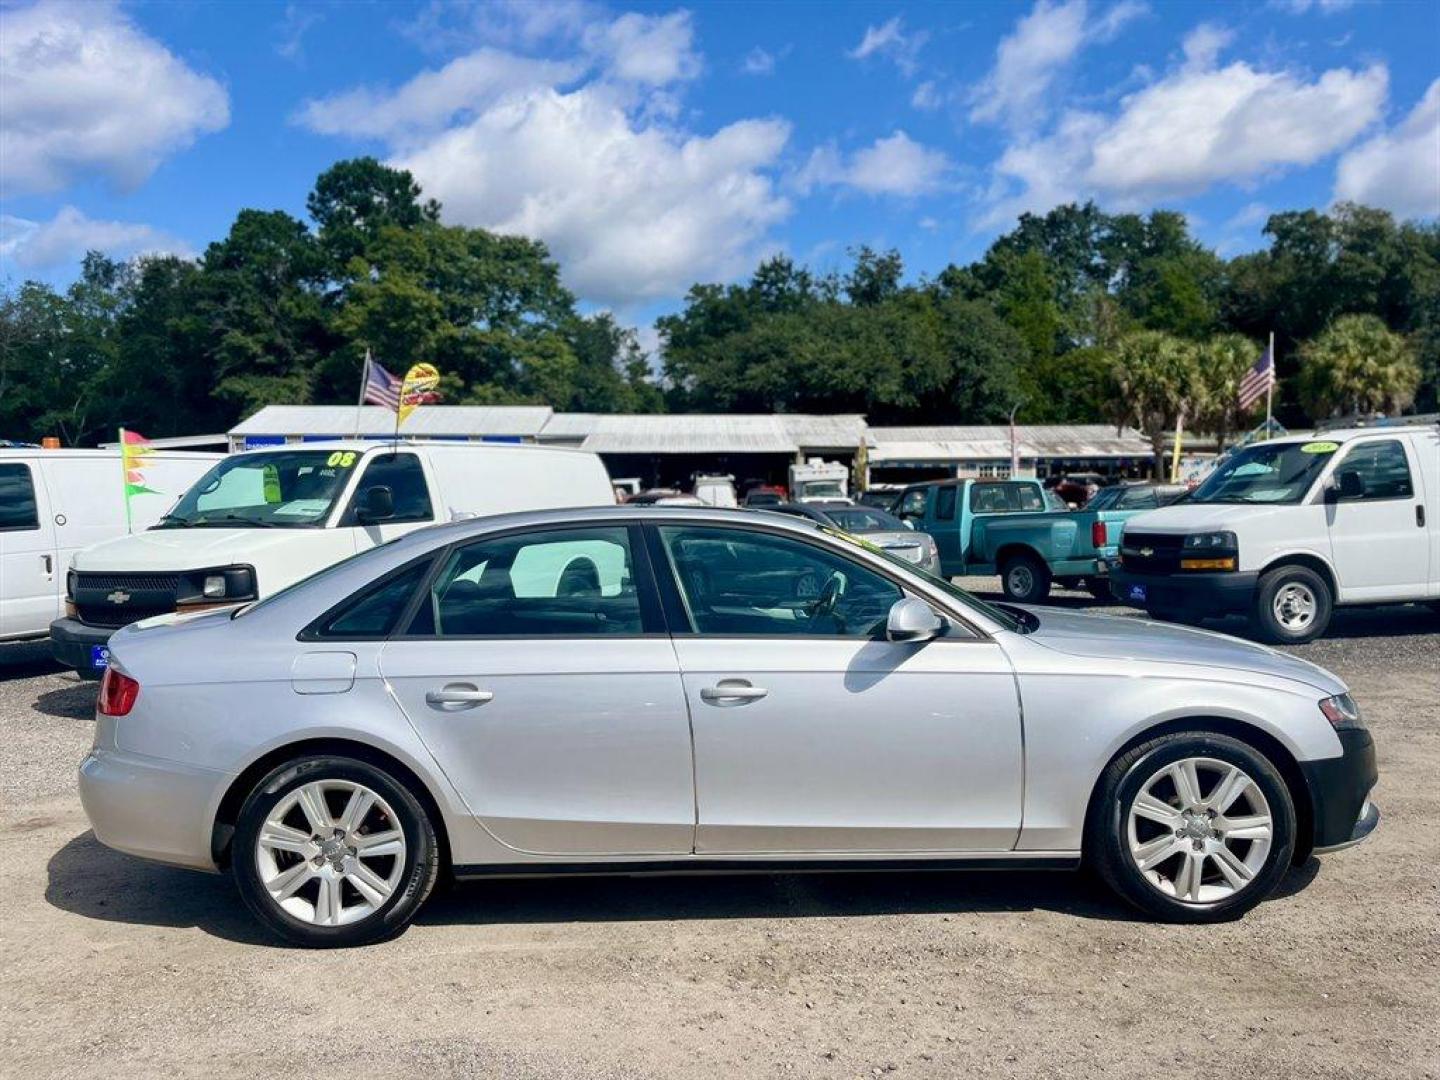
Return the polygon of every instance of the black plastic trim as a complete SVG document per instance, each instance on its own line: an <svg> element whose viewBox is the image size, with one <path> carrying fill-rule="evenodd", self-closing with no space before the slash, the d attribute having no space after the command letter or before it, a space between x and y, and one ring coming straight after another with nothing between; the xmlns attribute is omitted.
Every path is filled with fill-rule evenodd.
<svg viewBox="0 0 1440 1080"><path fill-rule="evenodd" d="M1079 867L1082 858L1076 855L992 856L867 860L842 858L819 860L752 858L745 859L698 857L651 861L563 862L484 864L457 864L452 869L457 878L591 876L639 876L705 874L778 874L813 873L1032 869L1072 870Z"/></svg>
<svg viewBox="0 0 1440 1080"><path fill-rule="evenodd" d="M1363 726L1336 730L1343 752L1340 757L1298 762L1309 788L1314 809L1314 845L1317 849L1344 845L1352 839L1365 802L1378 779L1378 772L1373 736Z"/></svg>

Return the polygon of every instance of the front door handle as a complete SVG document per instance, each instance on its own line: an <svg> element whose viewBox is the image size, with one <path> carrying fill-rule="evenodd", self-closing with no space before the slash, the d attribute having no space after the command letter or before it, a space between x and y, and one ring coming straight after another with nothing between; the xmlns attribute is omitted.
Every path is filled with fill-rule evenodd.
<svg viewBox="0 0 1440 1080"><path fill-rule="evenodd" d="M53 577L53 557L49 554L42 554L41 558L46 578L49 579Z"/></svg>
<svg viewBox="0 0 1440 1080"><path fill-rule="evenodd" d="M487 703L494 698L493 692L479 689L472 684L466 683L451 683L438 690L428 691L425 696L426 705L441 711L457 711L471 708Z"/></svg>
<svg viewBox="0 0 1440 1080"><path fill-rule="evenodd" d="M1426 523L1425 505L1417 503L1415 509L1416 526L1423 528Z"/></svg>
<svg viewBox="0 0 1440 1080"><path fill-rule="evenodd" d="M722 679L717 685L700 689L700 697L705 703L724 707L739 705L764 698L769 694L767 689L752 686L746 679Z"/></svg>

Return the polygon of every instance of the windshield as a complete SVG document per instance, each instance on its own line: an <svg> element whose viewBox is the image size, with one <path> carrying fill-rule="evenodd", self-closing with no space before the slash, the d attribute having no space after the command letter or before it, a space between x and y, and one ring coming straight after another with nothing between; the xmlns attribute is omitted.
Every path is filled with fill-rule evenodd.
<svg viewBox="0 0 1440 1080"><path fill-rule="evenodd" d="M809 498L844 498L844 492L839 481L835 480L819 480L799 483L799 489L801 496Z"/></svg>
<svg viewBox="0 0 1440 1080"><path fill-rule="evenodd" d="M1306 443L1256 444L1240 450L1223 461L1187 498L1188 503L1245 503L1294 504L1301 500L1339 446L1335 442L1320 440Z"/></svg>
<svg viewBox="0 0 1440 1080"><path fill-rule="evenodd" d="M205 527L322 527L362 454L348 450L298 450L232 456L218 463L183 495L176 505L154 528Z"/></svg>
<svg viewBox="0 0 1440 1080"><path fill-rule="evenodd" d="M840 528L852 533L886 531L906 531L907 527L902 521L881 510L865 507L859 507L852 509L826 509L824 514Z"/></svg>
<svg viewBox="0 0 1440 1080"><path fill-rule="evenodd" d="M932 586L940 590L963 607L978 612L1012 632L1025 633L1030 629L1023 620L996 606L982 600L942 578L925 571L918 566L856 536L835 529L821 528L824 533L859 548L882 559L908 574L920 577Z"/></svg>

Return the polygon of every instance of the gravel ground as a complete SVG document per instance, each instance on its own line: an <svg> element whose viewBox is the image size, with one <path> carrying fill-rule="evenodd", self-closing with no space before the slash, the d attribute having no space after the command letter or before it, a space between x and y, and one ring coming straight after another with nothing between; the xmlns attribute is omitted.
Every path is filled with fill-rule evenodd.
<svg viewBox="0 0 1440 1080"><path fill-rule="evenodd" d="M196 1076L750 1077L1142 1076L1175 1069L1191 1077L1440 1077L1440 841L1440 625L1430 611L1405 607L1340 615L1331 638L1296 651L1341 673L1362 703L1380 746L1382 827L1364 846L1295 869L1281 894L1236 924L1190 929L1143 923L1083 876L1065 873L958 873L494 882L462 886L438 896L400 940L363 950L324 954L281 948L261 938L225 879L145 864L105 850L91 837L74 791L74 768L89 742L94 687L56 672L40 646L0 647L0 863L9 868L0 923L0 1075L33 1077ZM1076 593L1056 602L1095 608Z"/></svg>

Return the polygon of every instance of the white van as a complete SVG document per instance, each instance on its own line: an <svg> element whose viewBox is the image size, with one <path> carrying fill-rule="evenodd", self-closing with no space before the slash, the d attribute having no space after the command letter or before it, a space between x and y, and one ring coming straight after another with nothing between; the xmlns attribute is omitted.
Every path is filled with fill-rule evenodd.
<svg viewBox="0 0 1440 1080"><path fill-rule="evenodd" d="M1160 618L1190 621L1227 614L1248 614L1262 638L1278 643L1300 643L1323 634L1335 606L1440 600L1440 425L1430 422L1333 430L1253 444L1226 458L1195 490L1175 504L1130 518L1122 528L1120 564L1110 575L1115 597Z"/></svg>
<svg viewBox="0 0 1440 1080"><path fill-rule="evenodd" d="M699 474L694 478L693 495L706 505L719 508L733 508L738 506L738 499L732 475L710 474Z"/></svg>
<svg viewBox="0 0 1440 1080"><path fill-rule="evenodd" d="M119 450L0 448L0 642L45 637L51 622L62 613L64 573L75 551L127 533L124 479ZM221 454L155 450L144 457L145 485L149 492L131 497L131 526L136 530L151 526L194 481L222 458Z"/></svg>
<svg viewBox="0 0 1440 1080"><path fill-rule="evenodd" d="M67 583L67 616L51 624L51 636L56 659L86 674L98 675L109 660L105 645L114 629L156 614L237 604L267 595L355 553L430 524L510 511L614 504L613 488L603 463L594 454L561 448L425 442L334 441L251 450L225 458L196 482L152 529L85 549L75 557Z"/></svg>

